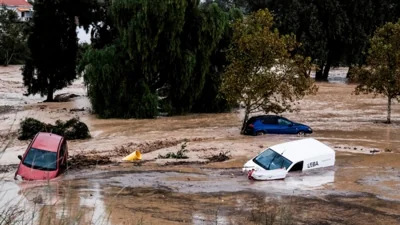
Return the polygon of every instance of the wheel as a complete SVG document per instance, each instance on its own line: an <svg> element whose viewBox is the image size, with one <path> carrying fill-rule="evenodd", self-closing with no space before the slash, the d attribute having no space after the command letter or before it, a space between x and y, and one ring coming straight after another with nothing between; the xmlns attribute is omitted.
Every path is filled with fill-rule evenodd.
<svg viewBox="0 0 400 225"><path fill-rule="evenodd" d="M258 131L254 134L256 134L256 136L264 135L265 133L262 131Z"/></svg>
<svg viewBox="0 0 400 225"><path fill-rule="evenodd" d="M296 134L299 136L305 136L305 132L304 131L300 131Z"/></svg>

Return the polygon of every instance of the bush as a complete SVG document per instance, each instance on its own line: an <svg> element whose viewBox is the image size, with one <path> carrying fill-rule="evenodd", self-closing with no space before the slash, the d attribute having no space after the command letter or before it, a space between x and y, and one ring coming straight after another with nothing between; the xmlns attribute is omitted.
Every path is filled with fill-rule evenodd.
<svg viewBox="0 0 400 225"><path fill-rule="evenodd" d="M165 155L159 155L158 158L163 159L167 159L171 158L176 159L185 159L190 158L185 154L188 150L186 149L187 145L187 143L186 141L181 145L181 149L176 152L178 153L170 152Z"/></svg>
<svg viewBox="0 0 400 225"><path fill-rule="evenodd" d="M80 121L79 118L73 118L65 122L58 120L55 123L55 125L47 124L32 118L25 118L20 124L20 128L18 132L19 133L18 140L26 140L33 139L35 135L39 132L49 132L63 136L68 140L83 139L90 138L90 133L88 128L86 124Z"/></svg>

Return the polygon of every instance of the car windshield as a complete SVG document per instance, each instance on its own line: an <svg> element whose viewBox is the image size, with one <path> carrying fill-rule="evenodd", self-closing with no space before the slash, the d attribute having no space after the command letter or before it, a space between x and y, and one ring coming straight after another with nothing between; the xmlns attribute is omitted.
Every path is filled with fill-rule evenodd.
<svg viewBox="0 0 400 225"><path fill-rule="evenodd" d="M267 149L267 150L258 155L257 157L253 159L254 162L260 166L267 170L271 170L283 168L287 169L292 163L291 161L281 155L277 153L271 149Z"/></svg>
<svg viewBox="0 0 400 225"><path fill-rule="evenodd" d="M23 162L24 165L28 167L40 170L45 170L47 171L56 170L57 165L56 160L57 162L57 153L38 149L34 148L31 148L28 152Z"/></svg>

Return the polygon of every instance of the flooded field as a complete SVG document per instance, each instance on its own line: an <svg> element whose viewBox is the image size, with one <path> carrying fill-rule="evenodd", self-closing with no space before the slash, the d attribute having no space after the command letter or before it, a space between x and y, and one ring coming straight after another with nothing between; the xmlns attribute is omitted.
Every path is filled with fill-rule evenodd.
<svg viewBox="0 0 400 225"><path fill-rule="evenodd" d="M117 119L103 120L90 113L90 104L85 95L85 89L80 79L71 86L55 94L69 93L80 95L68 102L42 103L44 99L39 96L25 97L19 67L0 68L0 149L7 147L0 159L0 212L17 220L42 224L241 224L266 224L267 218L274 218L282 224L400 224L400 108L398 104L393 105L392 119L394 123L389 125L383 123L386 117L386 99L352 95L355 86L345 83L345 69L334 69L331 82L318 84L319 92L314 96L308 96L299 103L300 112L284 113L285 117L312 127L315 132L310 136L324 142L336 150L336 167L310 173L293 172L283 181L261 182L249 181L240 169L246 161L270 145L303 138L295 136L269 135L252 137L239 135L242 116L241 111L223 114L199 114L175 117L167 117L150 120L121 120ZM92 136L89 140L68 142L70 155L90 156L93 162L83 162L79 168L73 168L64 175L51 182L18 182L13 180L15 165L19 162L17 155L23 153L28 143L15 138L20 120L28 116L49 123L59 119L67 120L78 115L88 125ZM158 156L181 149L184 142L186 145L188 160L159 159ZM143 153L143 163L121 163L122 157L137 149ZM207 157L227 151L232 158L224 162L208 162ZM112 160L111 164L95 165L100 156ZM76 112L70 109L84 109ZM372 150L380 151L371 155Z"/></svg>

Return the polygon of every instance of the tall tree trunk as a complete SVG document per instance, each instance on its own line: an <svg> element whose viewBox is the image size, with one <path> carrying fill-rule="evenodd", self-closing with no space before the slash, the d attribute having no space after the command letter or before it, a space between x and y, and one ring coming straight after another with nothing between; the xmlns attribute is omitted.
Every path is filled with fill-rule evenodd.
<svg viewBox="0 0 400 225"><path fill-rule="evenodd" d="M6 68L8 65L8 51L6 51L4 64L3 64Z"/></svg>
<svg viewBox="0 0 400 225"><path fill-rule="evenodd" d="M387 113L387 119L386 123L390 124L391 122L391 108L392 98L390 97L388 97Z"/></svg>
<svg viewBox="0 0 400 225"><path fill-rule="evenodd" d="M322 69L318 69L316 72L316 74L315 79L319 81L322 80L323 74L323 70Z"/></svg>
<svg viewBox="0 0 400 225"><path fill-rule="evenodd" d="M54 101L54 100L53 96L54 92L53 88L51 88L49 87L48 89L46 102L50 102Z"/></svg>
<svg viewBox="0 0 400 225"><path fill-rule="evenodd" d="M328 80L329 73L331 68L332 62L332 60L330 56L328 56L327 64L325 66L323 76L323 80L326 81Z"/></svg>
<svg viewBox="0 0 400 225"><path fill-rule="evenodd" d="M354 67L355 68L352 64L351 66L350 64L349 69L346 75L346 78L349 78L347 79L351 78Z"/></svg>
<svg viewBox="0 0 400 225"><path fill-rule="evenodd" d="M323 74L325 62L321 62L321 65L320 63L319 67L316 72L315 80L319 81L323 80Z"/></svg>
<svg viewBox="0 0 400 225"><path fill-rule="evenodd" d="M242 124L241 133L242 134L244 134L246 128L246 124L248 120L249 114L249 113L246 109L244 119Z"/></svg>

